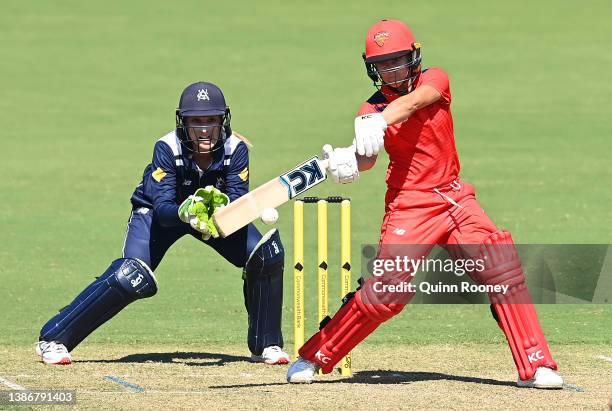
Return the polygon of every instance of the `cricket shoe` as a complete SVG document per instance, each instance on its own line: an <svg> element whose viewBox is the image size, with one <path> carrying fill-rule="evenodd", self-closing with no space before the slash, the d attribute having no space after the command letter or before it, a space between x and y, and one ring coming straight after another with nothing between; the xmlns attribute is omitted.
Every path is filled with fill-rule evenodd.
<svg viewBox="0 0 612 411"><path fill-rule="evenodd" d="M261 355L251 354L251 361L260 363L264 363L270 365L277 365L288 364L290 361L289 355L282 350L279 346L274 345L265 348Z"/></svg>
<svg viewBox="0 0 612 411"><path fill-rule="evenodd" d="M313 382L318 371L320 366L316 364L304 359L300 357L290 366L287 375L287 381L290 383L309 383Z"/></svg>
<svg viewBox="0 0 612 411"><path fill-rule="evenodd" d="M49 365L67 365L71 364L71 355L63 344L52 341L50 342L43 341L39 341L35 346L36 353L40 356L43 363Z"/></svg>
<svg viewBox="0 0 612 411"><path fill-rule="evenodd" d="M532 388L547 389L559 389L563 388L563 378L553 370L549 368L541 366L542 367L538 367L532 379L524 380L519 379L516 384L520 387Z"/></svg>

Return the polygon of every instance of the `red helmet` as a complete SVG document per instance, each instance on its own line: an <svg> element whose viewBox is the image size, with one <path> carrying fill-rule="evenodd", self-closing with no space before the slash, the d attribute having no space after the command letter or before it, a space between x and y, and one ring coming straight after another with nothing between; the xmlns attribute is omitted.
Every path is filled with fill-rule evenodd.
<svg viewBox="0 0 612 411"><path fill-rule="evenodd" d="M374 85L379 88L384 84L380 75L376 68L375 63L390 59L396 58L404 55L408 56L408 63L396 68L395 71L404 68L408 68L408 76L386 85L392 86L409 80L409 92L413 82L417 78L420 73L421 54L420 49L420 45L415 39L409 27L399 20L381 20L372 26L367 32L365 46L365 53L363 53L363 57L366 67L368 76L374 81Z"/></svg>

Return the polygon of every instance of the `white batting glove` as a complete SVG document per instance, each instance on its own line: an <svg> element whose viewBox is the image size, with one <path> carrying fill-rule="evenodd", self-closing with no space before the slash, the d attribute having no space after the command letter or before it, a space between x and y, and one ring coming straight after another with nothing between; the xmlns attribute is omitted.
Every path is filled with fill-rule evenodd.
<svg viewBox="0 0 612 411"><path fill-rule="evenodd" d="M358 181L359 179L359 174L357 162L355 154L355 150L353 146L345 148L339 148L333 149L331 145L327 144L323 146L322 158L328 160L328 171L333 181L337 183L345 184Z"/></svg>
<svg viewBox="0 0 612 411"><path fill-rule="evenodd" d="M355 118L355 136L354 143L357 154L368 157L373 155L377 155L380 149L384 147L384 138L387 125L381 113L369 113Z"/></svg>

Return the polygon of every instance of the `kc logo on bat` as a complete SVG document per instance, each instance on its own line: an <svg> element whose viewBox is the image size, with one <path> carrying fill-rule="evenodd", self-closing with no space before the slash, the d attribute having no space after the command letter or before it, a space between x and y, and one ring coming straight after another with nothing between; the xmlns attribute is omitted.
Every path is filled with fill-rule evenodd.
<svg viewBox="0 0 612 411"><path fill-rule="evenodd" d="M288 190L289 198L291 199L320 183L326 179L326 173L321 169L318 158L315 156L279 177L281 182L286 186Z"/></svg>

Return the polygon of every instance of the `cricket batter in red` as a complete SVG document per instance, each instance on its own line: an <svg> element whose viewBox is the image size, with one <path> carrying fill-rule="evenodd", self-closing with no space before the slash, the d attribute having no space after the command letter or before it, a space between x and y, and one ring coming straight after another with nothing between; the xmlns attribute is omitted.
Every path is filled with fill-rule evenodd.
<svg viewBox="0 0 612 411"><path fill-rule="evenodd" d="M440 68L423 69L421 65L421 46L405 24L397 20L381 20L368 30L363 57L368 75L378 90L360 108L355 123L355 138L351 147L333 149L326 144L322 155L329 160L329 171L334 182L349 183L359 179L359 172L374 167L379 149L385 148L390 160L386 176L385 213L381 229L379 259L386 245L409 244L423 244L426 256L436 243L455 250L454 258L463 245L475 245L486 262L484 270L470 274L473 280L484 285L507 284L514 299L489 293L493 315L506 336L519 376L517 385L524 387L545 388L562 388L563 380L555 371L558 367L551 355L525 284L525 276L510 233L496 227L476 200L474 187L459 178L460 166L455 144L451 108L452 99L448 75ZM372 297L372 288L364 286L346 299L338 312L299 349L300 357L290 368L287 376L288 382L312 382L318 370L329 373L340 360L382 323L400 312L406 304ZM512 305L506 301L521 302Z"/></svg>

